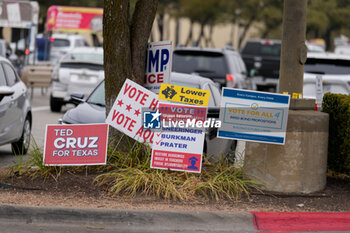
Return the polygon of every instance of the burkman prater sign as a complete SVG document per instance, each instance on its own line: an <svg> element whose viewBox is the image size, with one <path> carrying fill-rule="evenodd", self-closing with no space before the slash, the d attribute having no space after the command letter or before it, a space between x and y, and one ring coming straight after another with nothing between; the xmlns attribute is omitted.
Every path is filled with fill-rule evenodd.
<svg viewBox="0 0 350 233"><path fill-rule="evenodd" d="M152 148L151 167L158 169L168 169L176 171L183 171L201 173L203 149L205 137L205 132L204 125L214 123L206 121L207 111L207 107L210 95L210 91L173 85L162 84L160 90L158 99L163 100L167 100L173 102L179 102L183 104L164 102L160 102L157 111L149 112L144 112L144 129L152 128L155 132Z"/></svg>

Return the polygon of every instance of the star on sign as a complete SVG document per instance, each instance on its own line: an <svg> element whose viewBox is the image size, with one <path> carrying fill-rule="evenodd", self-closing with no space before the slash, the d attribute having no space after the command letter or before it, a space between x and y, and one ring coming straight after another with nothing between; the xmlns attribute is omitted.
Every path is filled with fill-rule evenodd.
<svg viewBox="0 0 350 233"><path fill-rule="evenodd" d="M158 109L156 113L152 113L153 118L152 118L151 122L152 122L160 116L161 116L161 113L159 113Z"/></svg>
<svg viewBox="0 0 350 233"><path fill-rule="evenodd" d="M128 105L126 105L126 110L130 112L130 111L132 108L130 104Z"/></svg>
<svg viewBox="0 0 350 233"><path fill-rule="evenodd" d="M140 112L138 109L136 111L135 109L134 115L139 116Z"/></svg>
<svg viewBox="0 0 350 233"><path fill-rule="evenodd" d="M118 100L117 106L118 104L121 108L123 104L122 100Z"/></svg>

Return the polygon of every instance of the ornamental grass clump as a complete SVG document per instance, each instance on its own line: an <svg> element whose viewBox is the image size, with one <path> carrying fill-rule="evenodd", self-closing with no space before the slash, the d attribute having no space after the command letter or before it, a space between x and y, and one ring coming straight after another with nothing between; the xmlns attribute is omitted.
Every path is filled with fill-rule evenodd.
<svg viewBox="0 0 350 233"><path fill-rule="evenodd" d="M230 163L228 158L224 158L216 163L211 163L204 157L203 165L201 173L192 173L153 169L150 168L150 161L151 149L144 145L138 143L128 152L117 151L113 156L115 163L113 169L96 177L95 182L97 185L107 187L109 192L115 195L119 195L132 198L138 195L154 196L168 200L176 200L185 201L193 198L199 196L218 201L221 199L238 199L242 194L249 195L250 189L259 189L259 183L243 179L243 168L235 168L234 164Z"/></svg>

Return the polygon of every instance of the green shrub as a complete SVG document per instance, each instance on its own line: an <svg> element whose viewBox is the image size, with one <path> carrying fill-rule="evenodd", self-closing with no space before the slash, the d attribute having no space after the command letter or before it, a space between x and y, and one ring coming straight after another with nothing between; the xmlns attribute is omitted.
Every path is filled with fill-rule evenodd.
<svg viewBox="0 0 350 233"><path fill-rule="evenodd" d="M325 93L323 100L323 111L329 114L330 119L329 124L329 133L328 156L328 167L336 172L350 174L350 95L335 94Z"/></svg>

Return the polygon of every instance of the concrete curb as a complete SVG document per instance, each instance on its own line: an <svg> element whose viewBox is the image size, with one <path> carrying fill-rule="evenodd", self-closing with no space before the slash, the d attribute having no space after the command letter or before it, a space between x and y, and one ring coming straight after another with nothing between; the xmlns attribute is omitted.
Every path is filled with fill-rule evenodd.
<svg viewBox="0 0 350 233"><path fill-rule="evenodd" d="M209 232L213 231L218 232L236 232L245 233L256 232L253 223L253 217L251 213L247 212L205 211L154 211L132 210L96 209L70 208L56 207L41 207L10 205L0 205L0 222L9 222L41 224L55 224L78 225L90 225L95 227L102 226L100 227L116 228L120 231L130 231L131 228L136 231L141 230L144 232L181 231L198 231Z"/></svg>

